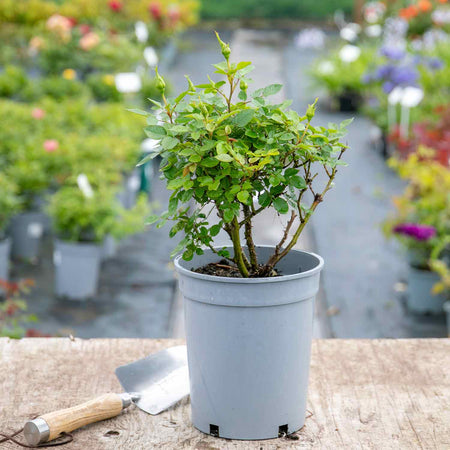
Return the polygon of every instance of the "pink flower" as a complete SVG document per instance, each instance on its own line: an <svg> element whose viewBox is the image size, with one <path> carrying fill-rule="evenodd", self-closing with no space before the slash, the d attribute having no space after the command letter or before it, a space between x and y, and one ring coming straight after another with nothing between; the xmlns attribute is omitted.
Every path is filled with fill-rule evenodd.
<svg viewBox="0 0 450 450"><path fill-rule="evenodd" d="M120 1L116 0L110 0L108 4L109 8L114 12L119 12L122 10L123 6L123 5Z"/></svg>
<svg viewBox="0 0 450 450"><path fill-rule="evenodd" d="M82 25L79 25L80 34L85 35L91 31L91 29L89 25L85 24L80 24Z"/></svg>
<svg viewBox="0 0 450 450"><path fill-rule="evenodd" d="M409 223L404 223L398 225L393 229L394 233L403 235L411 237L418 241L426 241L432 238L436 235L436 229L432 226L419 224Z"/></svg>
<svg viewBox="0 0 450 450"><path fill-rule="evenodd" d="M170 22L173 24L177 22L178 22L181 17L181 14L177 6L175 5L171 5L170 9L169 7L168 15Z"/></svg>
<svg viewBox="0 0 450 450"><path fill-rule="evenodd" d="M83 50L88 51L95 47L99 44L100 40L99 36L95 33L93 32L89 32L82 37L79 42L79 45Z"/></svg>
<svg viewBox="0 0 450 450"><path fill-rule="evenodd" d="M148 8L150 13L153 17L156 20L160 20L162 17L162 12L161 3L160 5L159 1L152 1L149 6Z"/></svg>
<svg viewBox="0 0 450 450"><path fill-rule="evenodd" d="M46 140L43 145L44 149L46 152L51 153L57 150L59 146L59 144L57 140L51 139L50 140Z"/></svg>
<svg viewBox="0 0 450 450"><path fill-rule="evenodd" d="M34 119L38 120L43 119L45 115L45 111L43 109L39 108L34 108L31 114Z"/></svg>

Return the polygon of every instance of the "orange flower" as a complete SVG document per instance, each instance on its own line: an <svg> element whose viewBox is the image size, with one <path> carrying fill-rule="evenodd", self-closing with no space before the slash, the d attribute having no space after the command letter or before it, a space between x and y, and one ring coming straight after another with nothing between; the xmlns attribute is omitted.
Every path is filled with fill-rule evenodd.
<svg viewBox="0 0 450 450"><path fill-rule="evenodd" d="M415 17L419 14L419 10L417 6L413 5L411 5L410 7L404 8L399 11L399 16L404 19L407 20L409 20Z"/></svg>
<svg viewBox="0 0 450 450"><path fill-rule="evenodd" d="M419 0L418 4L417 5L418 9L422 12L427 12L431 10L432 10L433 6L430 0Z"/></svg>

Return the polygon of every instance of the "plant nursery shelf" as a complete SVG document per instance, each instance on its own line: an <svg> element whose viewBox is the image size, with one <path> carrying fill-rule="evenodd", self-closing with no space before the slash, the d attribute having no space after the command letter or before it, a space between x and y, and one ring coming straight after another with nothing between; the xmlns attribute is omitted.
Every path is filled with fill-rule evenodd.
<svg viewBox="0 0 450 450"><path fill-rule="evenodd" d="M115 418L91 425L74 432L74 441L60 448L69 449L268 449L276 448L367 449L446 449L450 448L450 339L419 339L415 340L317 340L313 342L308 405L310 415L304 428L294 435L298 440L283 438L275 440L246 442L219 439L202 434L191 426L188 399L156 417L149 415L132 406ZM8 433L21 427L28 418L64 407L72 406L104 393L122 391L114 373L116 367L167 347L181 344L181 340L129 339L95 339L89 340L61 338L12 340L0 338L0 431ZM17 449L14 443L2 443L1 449Z"/></svg>

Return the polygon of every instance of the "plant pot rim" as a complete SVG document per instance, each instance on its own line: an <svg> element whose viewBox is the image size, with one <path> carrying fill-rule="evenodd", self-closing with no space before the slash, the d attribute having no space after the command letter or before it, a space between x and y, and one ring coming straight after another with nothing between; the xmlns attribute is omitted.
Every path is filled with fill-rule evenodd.
<svg viewBox="0 0 450 450"><path fill-rule="evenodd" d="M275 277L245 278L240 278L224 277L194 272L181 266L182 256L181 254L174 258L174 264L177 272L185 276L202 280L236 284L251 284L276 283L310 277L320 272L324 265L324 261L321 256L312 252L301 250L292 250L288 253L301 253L310 255L317 259L317 264L312 269L293 274L283 275ZM275 245L256 245L257 248L270 248L274 249ZM216 246L215 249L221 249L225 246ZM232 248L232 246L230 245L224 247Z"/></svg>

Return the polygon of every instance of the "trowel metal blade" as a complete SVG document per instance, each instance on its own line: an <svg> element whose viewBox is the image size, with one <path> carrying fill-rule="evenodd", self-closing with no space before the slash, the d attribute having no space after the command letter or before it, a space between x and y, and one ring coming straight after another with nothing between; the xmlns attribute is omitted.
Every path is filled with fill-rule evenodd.
<svg viewBox="0 0 450 450"><path fill-rule="evenodd" d="M118 367L115 371L116 375L125 391L129 393L137 393L139 398L135 403L139 408L153 415L155 415L167 409L189 394L189 378L187 362L187 353L186 346L177 346L159 352L142 359L129 364Z"/></svg>

